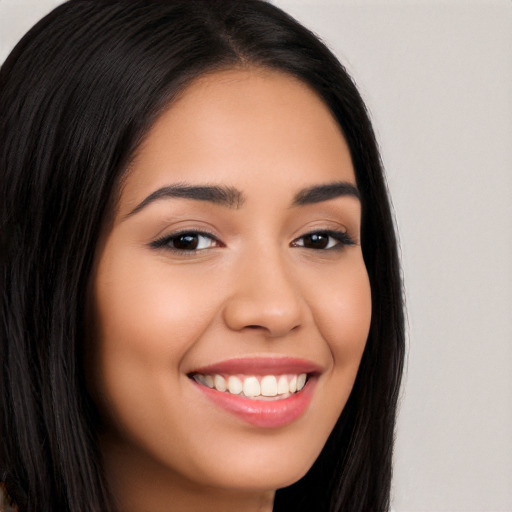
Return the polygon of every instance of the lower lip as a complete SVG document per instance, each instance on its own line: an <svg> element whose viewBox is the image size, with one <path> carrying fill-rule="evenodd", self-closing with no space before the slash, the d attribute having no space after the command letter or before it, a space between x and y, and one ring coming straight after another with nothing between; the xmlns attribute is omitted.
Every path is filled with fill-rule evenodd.
<svg viewBox="0 0 512 512"><path fill-rule="evenodd" d="M305 411L312 398L314 389L316 382L316 378L309 378L304 388L300 391L287 398L283 399L268 401L251 399L226 392L222 392L209 388L194 381L192 381L213 403L245 421L257 427L266 428L277 428L285 426L297 420Z"/></svg>

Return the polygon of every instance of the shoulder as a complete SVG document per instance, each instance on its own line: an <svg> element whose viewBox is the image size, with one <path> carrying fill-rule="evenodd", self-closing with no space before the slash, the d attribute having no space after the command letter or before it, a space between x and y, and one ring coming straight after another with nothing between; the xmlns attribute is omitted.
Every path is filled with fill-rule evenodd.
<svg viewBox="0 0 512 512"><path fill-rule="evenodd" d="M6 488L5 484L2 482L0 482L0 512L16 512L17 509L9 495Z"/></svg>

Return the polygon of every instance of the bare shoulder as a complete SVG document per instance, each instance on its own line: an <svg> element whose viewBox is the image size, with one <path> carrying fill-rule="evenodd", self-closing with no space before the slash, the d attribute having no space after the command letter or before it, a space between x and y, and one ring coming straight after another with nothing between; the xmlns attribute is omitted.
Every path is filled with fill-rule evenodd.
<svg viewBox="0 0 512 512"><path fill-rule="evenodd" d="M7 491L7 489L4 483L0 481L0 512L17 512L17 508L14 504Z"/></svg>

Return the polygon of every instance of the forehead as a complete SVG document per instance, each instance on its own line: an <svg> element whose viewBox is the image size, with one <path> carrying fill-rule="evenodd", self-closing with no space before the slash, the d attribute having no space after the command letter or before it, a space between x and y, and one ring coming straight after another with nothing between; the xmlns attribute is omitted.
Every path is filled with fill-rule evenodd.
<svg viewBox="0 0 512 512"><path fill-rule="evenodd" d="M193 183L218 182L243 188L256 174L261 185L268 184L279 179L292 180L303 186L318 182L343 181L355 182L349 151L341 130L328 107L311 88L297 79L281 72L258 68L213 72L195 80L160 116L149 131L134 158L122 195L131 204L158 187L168 185L169 181Z"/></svg>

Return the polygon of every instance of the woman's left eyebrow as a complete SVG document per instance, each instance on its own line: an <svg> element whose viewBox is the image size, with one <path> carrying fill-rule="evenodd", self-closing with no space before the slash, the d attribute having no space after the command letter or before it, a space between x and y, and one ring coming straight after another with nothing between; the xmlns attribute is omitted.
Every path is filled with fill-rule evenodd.
<svg viewBox="0 0 512 512"><path fill-rule="evenodd" d="M292 206L302 206L326 201L340 197L347 196L353 197L360 200L360 194L356 185L345 181L336 182L314 186L303 189L296 194L293 201Z"/></svg>

